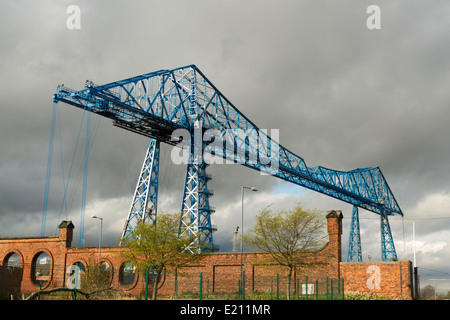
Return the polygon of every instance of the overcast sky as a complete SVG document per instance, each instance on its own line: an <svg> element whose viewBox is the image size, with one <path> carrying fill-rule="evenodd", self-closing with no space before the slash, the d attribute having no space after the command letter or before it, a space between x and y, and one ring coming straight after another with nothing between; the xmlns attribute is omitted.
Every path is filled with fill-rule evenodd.
<svg viewBox="0 0 450 320"><path fill-rule="evenodd" d="M53 96L59 83L81 90L86 79L101 84L149 72L195 64L235 106L262 129L280 129L280 143L306 160L307 165L321 165L332 169L345 170L379 165L406 217L390 219L399 259L413 259L412 223L415 219L417 265L422 268L450 273L450 141L450 3L446 1L287 1L241 0L79 1L23 1L0 1L0 210L0 237L40 235ZM93 115L85 227L85 245L97 246L98 220L90 219L91 214L104 216L104 243L115 245L122 231L149 139L112 126L109 120ZM352 206L238 165L213 165L208 170L214 176L209 187L215 191L210 204L217 208L211 222L219 227L214 240L225 251L230 251L233 228L240 224L240 189L242 185L255 186L260 191L245 193L245 230L251 226L258 211L268 205L288 209L300 202L307 208L342 210L344 215L343 260L346 254ZM58 220L66 218L65 209L61 211L63 171L67 179L83 114L82 110L59 103L54 145L50 195L45 233L54 235ZM185 169L170 162L170 147L164 145L161 156L159 210L172 212L180 209ZM81 204L84 139L83 126L70 179L67 216L75 225L75 244L78 244ZM361 209L361 232L364 261L381 259L379 216ZM366 8L374 3L381 8L381 29L368 30ZM68 30L66 9L73 3L81 8L80 30ZM431 272L432 277L443 278L445 274Z"/></svg>

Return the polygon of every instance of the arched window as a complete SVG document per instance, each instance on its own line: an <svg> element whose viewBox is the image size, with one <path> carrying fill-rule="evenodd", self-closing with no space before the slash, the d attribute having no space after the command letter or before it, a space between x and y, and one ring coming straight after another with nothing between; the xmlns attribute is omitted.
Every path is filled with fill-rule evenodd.
<svg viewBox="0 0 450 320"><path fill-rule="evenodd" d="M81 289L82 274L87 270L82 262L77 262L72 265L68 267L66 273L68 277L67 276L66 285L67 287L72 289L76 287L76 289Z"/></svg>
<svg viewBox="0 0 450 320"><path fill-rule="evenodd" d="M134 283L136 279L136 275L135 268L132 264L128 262L123 262L119 270L119 280L120 284L126 286L130 286Z"/></svg>
<svg viewBox="0 0 450 320"><path fill-rule="evenodd" d="M33 282L41 287L45 286L50 279L51 257L45 252L38 252L34 257L32 261L32 266L31 270L32 270L31 278Z"/></svg>
<svg viewBox="0 0 450 320"><path fill-rule="evenodd" d="M4 261L4 265L8 267L9 268L21 268L22 266L22 264L20 256L15 252L13 252L6 256L5 260Z"/></svg>
<svg viewBox="0 0 450 320"><path fill-rule="evenodd" d="M0 284L0 295L4 294L3 297L6 297L12 295L19 297L21 292L21 284L23 276L23 264L21 258L19 254L15 252L11 252L4 257L3 264L3 271L0 267L0 277L1 275Z"/></svg>

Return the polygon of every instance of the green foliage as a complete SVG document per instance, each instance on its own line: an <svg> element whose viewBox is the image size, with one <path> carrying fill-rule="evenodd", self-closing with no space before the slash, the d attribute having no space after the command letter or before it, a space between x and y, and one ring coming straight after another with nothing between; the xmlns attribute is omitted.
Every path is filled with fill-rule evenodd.
<svg viewBox="0 0 450 320"><path fill-rule="evenodd" d="M348 291L350 292L345 292L345 300L397 300L399 299L392 298L379 294L373 293L371 294L353 291Z"/></svg>
<svg viewBox="0 0 450 320"><path fill-rule="evenodd" d="M421 289L420 293L421 299L434 299L435 295L436 297L436 292L435 287L429 284L430 285L427 285L423 288Z"/></svg>
<svg viewBox="0 0 450 320"><path fill-rule="evenodd" d="M256 218L256 224L250 231L248 235L244 237L243 241L250 246L270 254L272 258L280 264L289 268L288 281L288 286L290 287L291 276L294 269L299 265L305 264L304 256L298 253L311 252L319 250L325 243L326 234L324 232L325 223L322 214L317 210L309 210L305 209L299 204L292 210L281 210L274 214L269 206L260 211Z"/></svg>
<svg viewBox="0 0 450 320"><path fill-rule="evenodd" d="M272 212L269 207L262 209L256 219L256 224L250 231L249 235L244 237L244 242L253 247L272 254L273 258L283 265L290 265L296 262L298 257L297 253L306 252L311 252L319 249L324 245L326 236L324 232L325 221L320 211L316 210L307 210L298 205L292 210L281 210L276 213Z"/></svg>
<svg viewBox="0 0 450 320"><path fill-rule="evenodd" d="M103 263L99 265L97 262L91 262L86 266L84 271L81 272L81 290L85 292L95 292L105 290L106 291L100 292L94 297L97 298L101 297L105 298L110 297L112 293L110 290L106 290L111 287L112 276L112 272L110 268L107 268L107 264Z"/></svg>
<svg viewBox="0 0 450 320"><path fill-rule="evenodd" d="M157 283L164 271L174 270L182 266L200 260L203 256L201 253L193 254L184 249L189 246L195 252L201 252L201 245L193 246L191 245L199 235L192 234L183 237L179 236L180 218L179 214L159 214L157 224L148 224L142 223L137 226L132 236L124 240L123 244L129 250L125 250L122 254L126 260L130 262L135 266L137 270L142 271L149 269L150 271L158 281L154 281L153 292L153 299L156 299Z"/></svg>

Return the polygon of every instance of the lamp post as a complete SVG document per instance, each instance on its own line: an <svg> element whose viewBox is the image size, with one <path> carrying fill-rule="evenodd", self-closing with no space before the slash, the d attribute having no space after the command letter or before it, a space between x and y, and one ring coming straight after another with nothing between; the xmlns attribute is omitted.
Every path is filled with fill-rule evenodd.
<svg viewBox="0 0 450 320"><path fill-rule="evenodd" d="M99 243L99 254L98 263L100 266L101 256L101 252L102 236L102 226L103 218L93 215L90 217L94 219L99 219L100 221L100 226Z"/></svg>
<svg viewBox="0 0 450 320"><path fill-rule="evenodd" d="M242 186L241 193L241 245L240 260L241 258L240 267L241 286L241 290L240 294L242 298L244 296L242 295L244 286L243 279L243 227L244 207L244 189L248 189L252 191L258 191L256 188L252 187Z"/></svg>

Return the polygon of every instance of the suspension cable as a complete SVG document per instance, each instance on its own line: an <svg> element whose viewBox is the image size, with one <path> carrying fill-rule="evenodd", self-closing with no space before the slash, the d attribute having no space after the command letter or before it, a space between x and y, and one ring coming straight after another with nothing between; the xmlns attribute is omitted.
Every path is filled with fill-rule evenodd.
<svg viewBox="0 0 450 320"><path fill-rule="evenodd" d="M46 177L44 196L43 208L41 224L41 236L45 236L46 216L47 214L48 200L50 184L51 170L52 165L53 147L54 136L57 104L57 102L53 102L52 116L50 133L49 146Z"/></svg>

